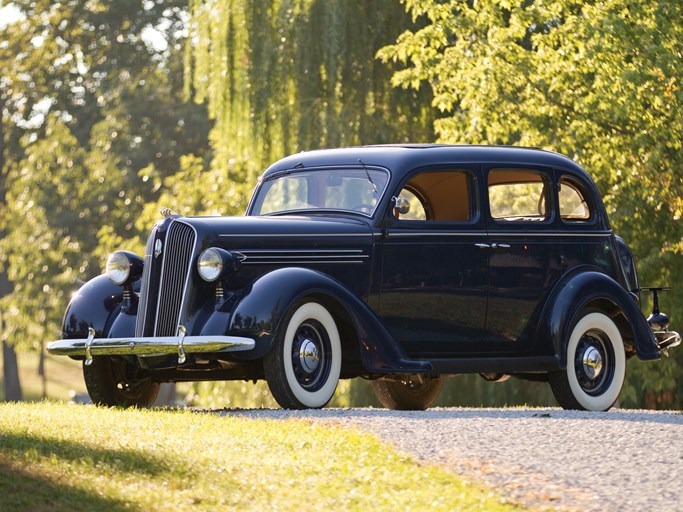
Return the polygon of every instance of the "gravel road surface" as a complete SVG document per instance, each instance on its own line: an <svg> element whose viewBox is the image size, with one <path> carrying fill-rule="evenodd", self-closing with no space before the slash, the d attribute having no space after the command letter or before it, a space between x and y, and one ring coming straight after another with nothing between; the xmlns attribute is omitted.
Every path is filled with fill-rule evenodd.
<svg viewBox="0 0 683 512"><path fill-rule="evenodd" d="M440 464L465 477L485 482L512 501L534 508L564 510L599 511L683 511L683 412L665 412L613 410L606 413L595 413L546 409L484 409L438 408L423 412L403 412L371 409L326 409L318 411L246 410L220 411L222 415L277 419L298 418L352 426L377 435L419 460Z"/></svg>

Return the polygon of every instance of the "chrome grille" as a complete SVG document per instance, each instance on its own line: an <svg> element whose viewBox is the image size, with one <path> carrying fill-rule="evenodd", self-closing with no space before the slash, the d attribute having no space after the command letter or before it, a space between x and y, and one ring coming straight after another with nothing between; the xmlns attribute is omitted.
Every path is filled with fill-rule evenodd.
<svg viewBox="0 0 683 512"><path fill-rule="evenodd" d="M171 336L177 334L180 315L190 270L191 262L195 244L196 236L193 228L183 223L175 221L169 228L163 253L163 259L154 333L155 336Z"/></svg>
<svg viewBox="0 0 683 512"><path fill-rule="evenodd" d="M151 232L148 239L145 251L143 273L139 299L138 308L138 315L136 321L135 335L138 337L144 336L145 320L147 316L146 312L147 308L150 280L152 273L151 269L153 258L154 243L157 235L157 228L155 227Z"/></svg>

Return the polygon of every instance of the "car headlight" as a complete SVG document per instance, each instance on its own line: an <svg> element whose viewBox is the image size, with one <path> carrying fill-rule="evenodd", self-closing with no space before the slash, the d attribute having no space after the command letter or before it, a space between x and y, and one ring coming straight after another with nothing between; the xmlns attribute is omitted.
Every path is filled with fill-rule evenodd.
<svg viewBox="0 0 683 512"><path fill-rule="evenodd" d="M208 282L212 282L219 278L224 268L223 259L217 248L209 248L202 252L198 260L197 266L200 277Z"/></svg>
<svg viewBox="0 0 683 512"><path fill-rule="evenodd" d="M117 285L122 285L130 283L140 278L142 274L143 264L143 260L135 254L124 251L118 251L109 255L106 263L105 272L110 281Z"/></svg>
<svg viewBox="0 0 683 512"><path fill-rule="evenodd" d="M214 282L220 278L225 279L238 271L242 261L246 256L236 252L232 252L218 248L209 248L201 253L197 261L197 269L199 274L202 279L208 282Z"/></svg>

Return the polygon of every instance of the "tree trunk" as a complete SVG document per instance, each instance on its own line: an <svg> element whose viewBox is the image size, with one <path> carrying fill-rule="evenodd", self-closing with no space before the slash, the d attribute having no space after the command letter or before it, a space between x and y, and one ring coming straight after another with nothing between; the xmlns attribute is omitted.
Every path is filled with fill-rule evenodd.
<svg viewBox="0 0 683 512"><path fill-rule="evenodd" d="M2 343L3 353L3 367L4 377L5 401L22 401L22 394L19 377L18 365L16 353L13 346L9 345L4 339Z"/></svg>
<svg viewBox="0 0 683 512"><path fill-rule="evenodd" d="M7 332L2 309L0 309L0 338L2 342L5 401L20 401L22 397L16 353L13 346L9 345ZM8 170L6 165L5 130L3 111L4 111L4 101L0 97L0 209L5 208L6 204L6 187ZM11 293L12 287L4 267L8 263L0 261L0 299ZM0 239L4 237L4 229L0 225Z"/></svg>

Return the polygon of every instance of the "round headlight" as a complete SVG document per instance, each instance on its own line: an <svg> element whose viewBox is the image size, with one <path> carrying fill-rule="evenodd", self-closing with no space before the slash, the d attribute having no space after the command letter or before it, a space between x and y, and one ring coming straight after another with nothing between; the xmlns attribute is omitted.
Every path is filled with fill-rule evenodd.
<svg viewBox="0 0 683 512"><path fill-rule="evenodd" d="M217 249L213 248L208 248L199 257L197 265L198 271L201 278L208 282L212 282L219 278L223 270L223 259Z"/></svg>
<svg viewBox="0 0 683 512"><path fill-rule="evenodd" d="M106 275L115 285L121 285L126 282L130 274L131 266L131 262L125 253L121 252L114 252L108 258L106 264Z"/></svg>

